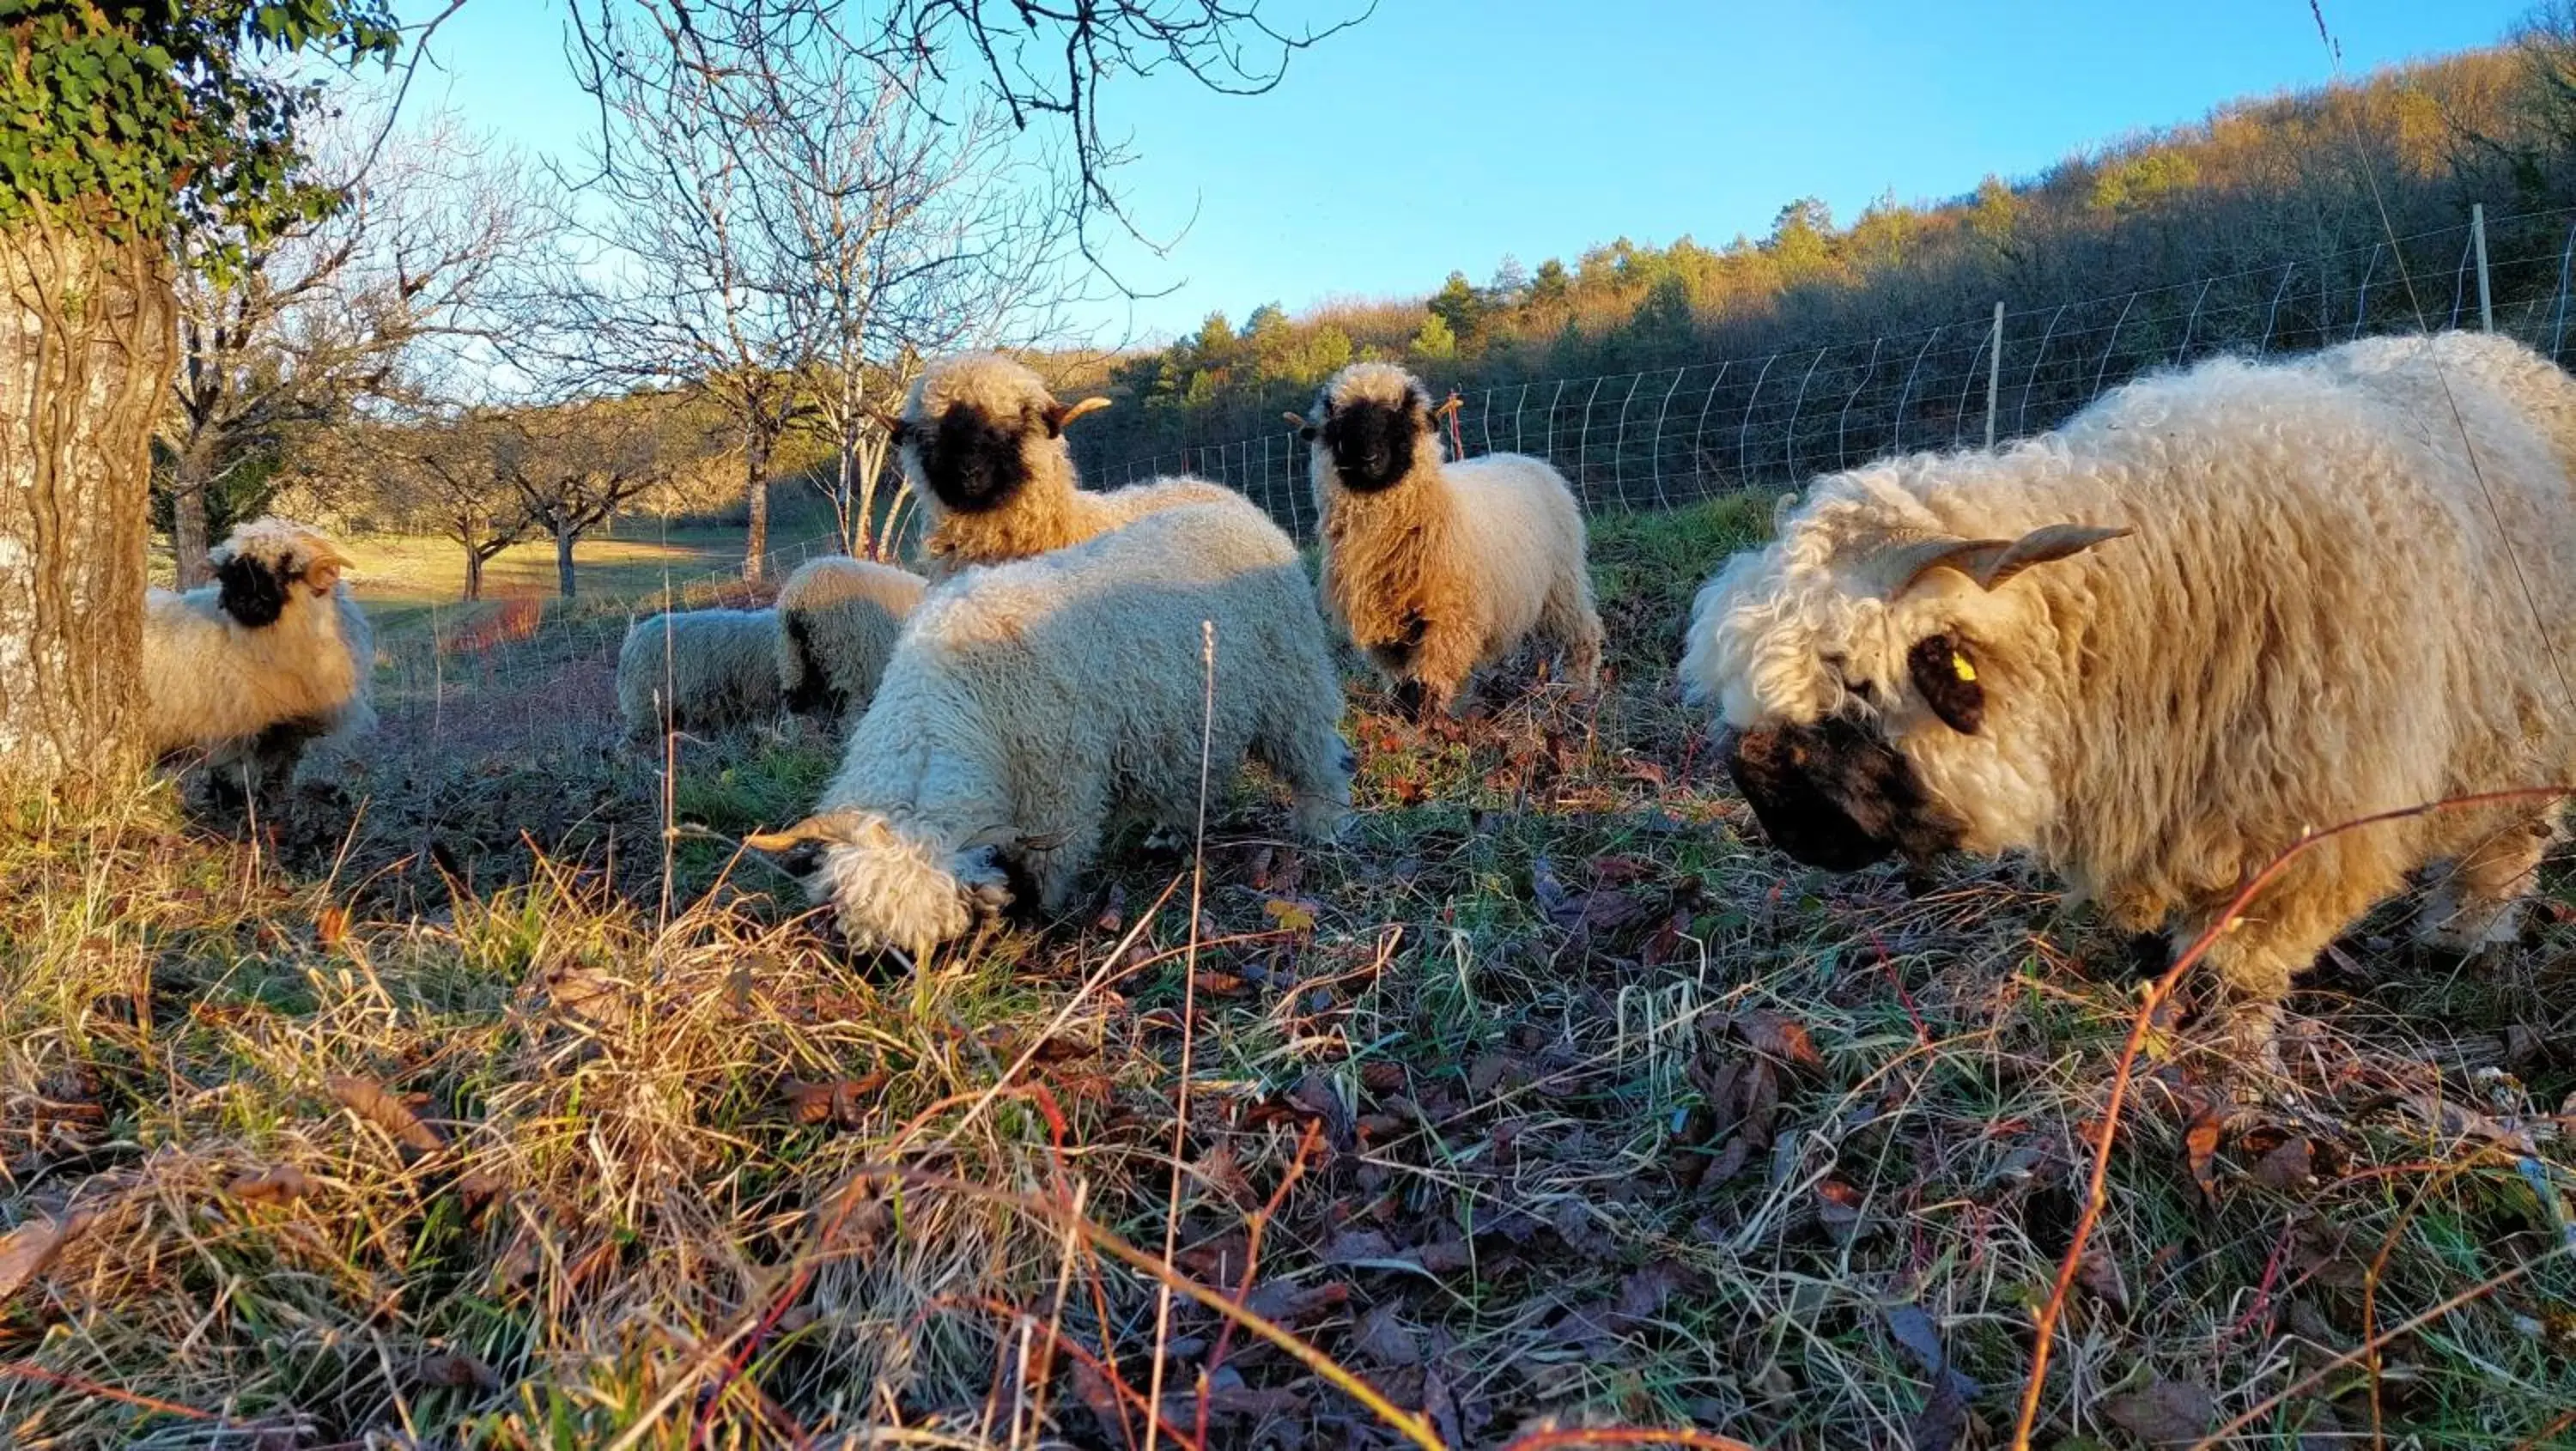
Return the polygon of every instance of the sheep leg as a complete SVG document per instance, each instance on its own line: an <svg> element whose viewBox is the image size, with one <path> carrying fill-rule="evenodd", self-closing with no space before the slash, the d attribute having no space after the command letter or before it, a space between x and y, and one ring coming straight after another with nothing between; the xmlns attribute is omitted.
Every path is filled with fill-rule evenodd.
<svg viewBox="0 0 2576 1451"><path fill-rule="evenodd" d="M1579 571L1557 581L1544 604L1540 631L1559 646L1566 674L1587 692L1597 688L1604 635L1587 577Z"/></svg>
<svg viewBox="0 0 2576 1451"><path fill-rule="evenodd" d="M2219 979L2226 1015L2217 1046L2229 1061L2255 1063L2277 1073L2280 1063L2275 1036L2294 977L2308 968L2349 924L2403 885L2403 869L2383 843L2352 837L2323 847L2296 865L2212 943L2204 960ZM2217 920L2213 914L2191 920L2176 946L2195 940Z"/></svg>
<svg viewBox="0 0 2576 1451"><path fill-rule="evenodd" d="M2488 946L2513 943L2517 934L2517 908L2534 883L2541 858L2554 834L2554 812L2545 811L2509 816L2470 845L2441 876L2416 919L2416 938L2422 946L2440 952L2473 957Z"/></svg>
<svg viewBox="0 0 2576 1451"><path fill-rule="evenodd" d="M1074 885L1097 853L1101 835L1097 815L1080 818L1091 824L1070 828L1041 847L1029 847L1018 855L1018 866L1034 889L1038 907L1050 914L1061 912L1070 899Z"/></svg>
<svg viewBox="0 0 2576 1451"><path fill-rule="evenodd" d="M1412 680L1422 688L1419 723L1426 724L1438 717L1456 717L1463 699L1462 689L1476 667L1479 642L1457 630L1429 630L1411 661Z"/></svg>

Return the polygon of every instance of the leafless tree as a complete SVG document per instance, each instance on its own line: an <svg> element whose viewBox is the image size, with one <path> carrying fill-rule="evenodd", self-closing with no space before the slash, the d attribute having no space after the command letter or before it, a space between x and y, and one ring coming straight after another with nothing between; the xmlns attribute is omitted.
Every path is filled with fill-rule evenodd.
<svg viewBox="0 0 2576 1451"><path fill-rule="evenodd" d="M496 419L497 434L491 455L495 471L515 496L517 515L529 533L547 535L555 545L560 595L567 600L576 597L574 549L581 536L664 483L703 454L706 441L671 398L645 397L587 400L551 408L520 410ZM486 527L487 539L502 532Z"/></svg>
<svg viewBox="0 0 2576 1451"><path fill-rule="evenodd" d="M335 182L341 205L254 244L237 228L191 233L178 278L180 361L161 433L158 486L172 507L172 545L183 586L206 580L210 524L256 506L259 488L294 431L347 420L353 408L439 366L425 351L454 348L488 328L482 309L498 273L532 243L534 214L512 158L496 154L448 116L384 139L379 117L364 111L342 115L315 144L315 169Z"/></svg>
<svg viewBox="0 0 2576 1451"><path fill-rule="evenodd" d="M515 439L506 421L488 412L464 412L451 417L388 427L373 441L384 485L397 491L400 504L462 550L465 566L464 601L482 598L484 568L492 558L528 537L538 527L524 510L502 462Z"/></svg>

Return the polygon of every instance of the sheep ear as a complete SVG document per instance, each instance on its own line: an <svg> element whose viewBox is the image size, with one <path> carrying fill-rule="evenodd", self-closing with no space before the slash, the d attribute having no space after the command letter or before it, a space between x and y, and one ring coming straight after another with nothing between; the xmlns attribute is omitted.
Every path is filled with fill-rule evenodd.
<svg viewBox="0 0 2576 1451"><path fill-rule="evenodd" d="M1049 437L1059 436L1065 425L1089 413L1112 406L1112 399L1094 395L1069 406L1060 402L1051 403L1043 412Z"/></svg>
<svg viewBox="0 0 2576 1451"><path fill-rule="evenodd" d="M1310 441L1316 437L1318 429L1297 412L1291 411L1282 414L1286 421L1294 427L1301 439Z"/></svg>
<svg viewBox="0 0 2576 1451"><path fill-rule="evenodd" d="M1785 534L1789 518L1798 504L1798 496L1795 491L1782 492L1775 502L1771 517L1772 532L1775 538Z"/></svg>
<svg viewBox="0 0 2576 1451"><path fill-rule="evenodd" d="M900 443L908 430L905 422L900 415L874 405L865 405L862 410L865 416L888 435L895 442Z"/></svg>
<svg viewBox="0 0 2576 1451"><path fill-rule="evenodd" d="M338 582L349 561L332 551L317 551L304 567L300 578L318 593L328 593Z"/></svg>

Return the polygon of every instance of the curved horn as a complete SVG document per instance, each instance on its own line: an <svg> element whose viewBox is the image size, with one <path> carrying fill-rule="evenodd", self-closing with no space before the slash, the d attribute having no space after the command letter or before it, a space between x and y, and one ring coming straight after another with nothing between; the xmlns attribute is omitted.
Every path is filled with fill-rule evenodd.
<svg viewBox="0 0 2576 1451"><path fill-rule="evenodd" d="M1092 396L1064 408L1058 423L1059 427L1092 412L1112 406L1112 400L1104 396Z"/></svg>
<svg viewBox="0 0 2576 1451"><path fill-rule="evenodd" d="M1302 431L1311 431L1311 426L1302 415L1293 411L1283 412L1283 418L1292 426Z"/></svg>
<svg viewBox="0 0 2576 1451"><path fill-rule="evenodd" d="M1870 557L1866 566L1876 577L1890 600L1901 597L1934 570L1948 568L1966 576L1984 590L1992 591L2032 566L2070 557L2095 545L2134 532L2130 529L2063 524L2044 526L2013 540L1942 537L1891 546Z"/></svg>

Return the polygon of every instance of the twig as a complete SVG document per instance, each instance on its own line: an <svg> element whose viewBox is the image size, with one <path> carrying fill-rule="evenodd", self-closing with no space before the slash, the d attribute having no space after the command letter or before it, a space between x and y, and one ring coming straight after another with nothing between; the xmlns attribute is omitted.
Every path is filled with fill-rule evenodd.
<svg viewBox="0 0 2576 1451"><path fill-rule="evenodd" d="M1759 1451L1749 1443L1713 1433L1684 1429L1616 1428L1612 1427L1536 1432L1507 1443L1503 1451L1554 1451L1558 1448L1663 1445L1694 1448L1698 1451Z"/></svg>
<svg viewBox="0 0 2576 1451"><path fill-rule="evenodd" d="M116 1402L159 1413L178 1416L189 1420L220 1425L227 1424L222 1416L197 1408L152 1398L74 1376L44 1369L25 1361L0 1362L0 1379L18 1379L49 1385L84 1396Z"/></svg>
<svg viewBox="0 0 2576 1451"><path fill-rule="evenodd" d="M2147 987L2118 1058L2094 1152L2085 1201L2051 1291L2035 1320L2036 1341L2012 1439L2012 1451L2029 1451L2056 1331L2093 1231L2104 1208L2110 1156L2138 1056L2160 1008L2185 975L2232 926L2248 905L2294 860L2329 839L2375 826L2451 809L2563 798L2576 788L2544 787L2469 795L2371 815L2305 835L2259 871L2166 972Z"/></svg>
<svg viewBox="0 0 2576 1451"><path fill-rule="evenodd" d="M1184 972L1181 1052L1175 1102L1172 1159L1162 1256L1166 1265L1175 1261L1185 1167L1190 1078L1193 1068L1197 964L1204 879L1204 857L1208 789L1210 784L1215 680L1215 631L1212 619L1201 621L1204 681L1202 764L1193 866L1187 958ZM1147 1397L1156 1410L1147 1423L1145 1451L1153 1451L1158 1442L1170 1320L1172 1286L1167 1282L1158 1290L1154 1346Z"/></svg>

